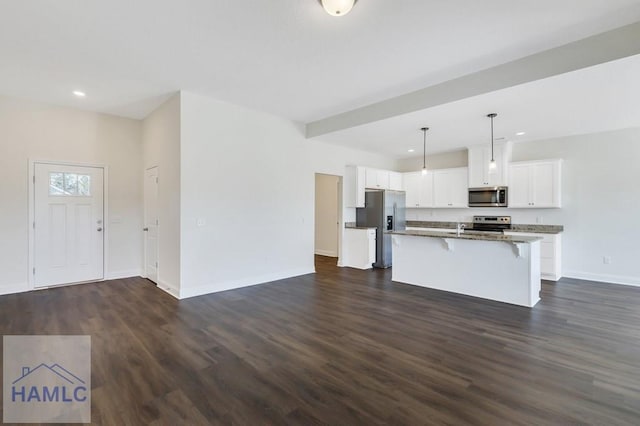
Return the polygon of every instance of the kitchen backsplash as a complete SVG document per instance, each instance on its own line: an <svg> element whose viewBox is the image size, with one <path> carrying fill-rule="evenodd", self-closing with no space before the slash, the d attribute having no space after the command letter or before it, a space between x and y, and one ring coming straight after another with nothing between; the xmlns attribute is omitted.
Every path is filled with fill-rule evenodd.
<svg viewBox="0 0 640 426"><path fill-rule="evenodd" d="M462 222L472 222L474 216L489 216L494 215L511 216L513 224L543 224L562 225L561 213L561 209L519 209L497 208L479 208L457 209L415 209L411 208L406 210L406 219L413 221L439 221Z"/></svg>

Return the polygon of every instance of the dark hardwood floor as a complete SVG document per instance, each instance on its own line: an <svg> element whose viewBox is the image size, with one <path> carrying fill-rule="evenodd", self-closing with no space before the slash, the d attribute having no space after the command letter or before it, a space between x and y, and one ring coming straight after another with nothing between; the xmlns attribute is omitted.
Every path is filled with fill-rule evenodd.
<svg viewBox="0 0 640 426"><path fill-rule="evenodd" d="M640 289L565 279L556 284L544 282L542 300L534 310L390 282L390 270L363 271L334 267L335 259L317 257L317 274L179 301L140 278L81 285L0 297L0 328L3 334L88 334L92 336L92 419L95 424L124 425L153 424L226 424L247 425L286 424L377 425L467 424L494 425L640 424Z"/></svg>

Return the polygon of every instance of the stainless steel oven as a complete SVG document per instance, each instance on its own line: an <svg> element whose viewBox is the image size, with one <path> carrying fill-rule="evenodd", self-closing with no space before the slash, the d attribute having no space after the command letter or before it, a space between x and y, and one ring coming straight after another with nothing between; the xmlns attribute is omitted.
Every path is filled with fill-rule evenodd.
<svg viewBox="0 0 640 426"><path fill-rule="evenodd" d="M508 187L483 187L481 188L469 188L468 197L468 207L508 207Z"/></svg>

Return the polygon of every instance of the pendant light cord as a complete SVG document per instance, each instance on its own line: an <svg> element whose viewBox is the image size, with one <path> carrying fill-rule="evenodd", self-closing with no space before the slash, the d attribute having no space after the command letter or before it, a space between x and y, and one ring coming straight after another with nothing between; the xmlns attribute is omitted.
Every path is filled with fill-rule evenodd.
<svg viewBox="0 0 640 426"><path fill-rule="evenodd" d="M428 127L424 127L420 129L423 131L423 169L426 169L426 133L429 129Z"/></svg>
<svg viewBox="0 0 640 426"><path fill-rule="evenodd" d="M494 117L492 115L491 120L491 141L492 155L491 160L494 161L494 130L493 121Z"/></svg>
<svg viewBox="0 0 640 426"><path fill-rule="evenodd" d="M495 113L490 113L492 114L488 114L488 116L491 120L491 161L494 162L494 118L498 115Z"/></svg>

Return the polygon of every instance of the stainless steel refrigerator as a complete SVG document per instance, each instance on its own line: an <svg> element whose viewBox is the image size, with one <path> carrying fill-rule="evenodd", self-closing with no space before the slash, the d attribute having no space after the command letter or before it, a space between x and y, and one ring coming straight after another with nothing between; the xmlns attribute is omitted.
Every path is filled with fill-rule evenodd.
<svg viewBox="0 0 640 426"><path fill-rule="evenodd" d="M391 235L385 233L385 231L398 230L404 230L406 226L405 203L405 192L399 191L383 190L385 191L367 191L365 194L365 208L356 208L356 225L364 227L376 227L376 262L372 265L377 268L387 268L392 266L392 258Z"/></svg>

